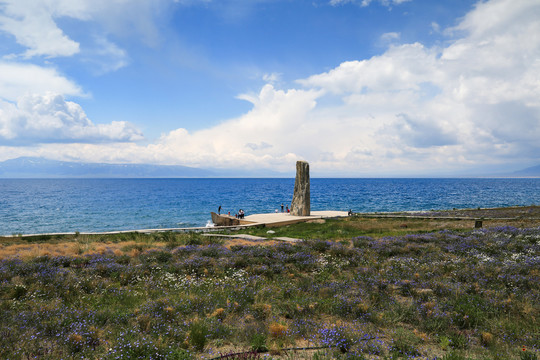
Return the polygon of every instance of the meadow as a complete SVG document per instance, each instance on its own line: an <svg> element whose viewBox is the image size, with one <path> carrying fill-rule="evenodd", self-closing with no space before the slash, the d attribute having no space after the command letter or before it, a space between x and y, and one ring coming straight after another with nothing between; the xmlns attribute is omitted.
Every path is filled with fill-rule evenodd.
<svg viewBox="0 0 540 360"><path fill-rule="evenodd" d="M303 241L296 243L269 241L253 242L217 239L197 233L174 233L14 237L0 238L0 359L416 359L475 360L500 359L535 360L540 352L540 221L536 216L539 208L533 207L511 220L506 219L514 213L508 209L492 210L483 228L475 229L472 220L394 219L377 219L358 216L345 219L275 228L276 236L301 237ZM263 228L249 231L264 235L269 230ZM497 214L507 220L496 220Z"/></svg>

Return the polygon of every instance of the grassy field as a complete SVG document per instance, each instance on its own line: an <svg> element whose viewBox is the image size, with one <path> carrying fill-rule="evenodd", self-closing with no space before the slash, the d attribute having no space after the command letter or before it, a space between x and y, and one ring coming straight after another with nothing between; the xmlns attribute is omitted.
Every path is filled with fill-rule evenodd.
<svg viewBox="0 0 540 360"><path fill-rule="evenodd" d="M195 233L179 233L49 236L0 238L0 359L200 359L218 358L239 359L443 359L447 360L538 359L540 341L540 207L515 208L445 212L440 217L456 216L461 219L372 218L357 216L339 220L299 224L273 229L274 235L305 239L294 244L271 241L253 242L234 240L218 240ZM474 230L474 219L484 217L483 228ZM268 237L268 229L260 228L248 232Z"/></svg>

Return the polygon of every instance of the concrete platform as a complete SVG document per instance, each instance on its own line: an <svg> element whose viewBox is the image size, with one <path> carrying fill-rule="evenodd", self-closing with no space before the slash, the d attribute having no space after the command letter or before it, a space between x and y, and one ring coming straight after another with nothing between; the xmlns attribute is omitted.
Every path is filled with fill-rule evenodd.
<svg viewBox="0 0 540 360"><path fill-rule="evenodd" d="M278 226L282 226L302 222L306 222L312 220L331 218L345 217L349 216L347 211L312 211L310 216L294 216L289 213L285 213L277 212L279 213L258 214L248 215L244 217L244 222L249 222L252 224L245 224L249 226L257 224L264 225L267 227Z"/></svg>
<svg viewBox="0 0 540 360"><path fill-rule="evenodd" d="M217 234L205 233L207 234L202 234L202 236L209 237L215 237L227 239L241 239L251 241L262 241L269 240L268 238L257 236L246 234Z"/></svg>
<svg viewBox="0 0 540 360"><path fill-rule="evenodd" d="M201 235L207 237L216 237L226 239L240 239L255 242L273 240L288 242L293 243L303 241L300 239L293 238L287 237L273 237L271 236L267 237L263 237L246 234L207 234L209 233Z"/></svg>
<svg viewBox="0 0 540 360"><path fill-rule="evenodd" d="M147 234L152 233L172 231L175 232L187 232L191 231L208 232L218 231L226 229L237 230L244 227L255 226L275 227L280 226L320 219L343 217L348 217L348 211L312 211L310 216L294 216L289 213L279 213L257 214L249 215L242 219L242 224L229 226L202 227L180 228L139 229L115 231L97 232L80 232L80 235L89 235L130 233L134 232ZM66 232L62 233L52 233L12 235L0 235L0 237L7 237L12 238L19 237L28 237L46 235L54 236L55 235L74 235L76 232Z"/></svg>

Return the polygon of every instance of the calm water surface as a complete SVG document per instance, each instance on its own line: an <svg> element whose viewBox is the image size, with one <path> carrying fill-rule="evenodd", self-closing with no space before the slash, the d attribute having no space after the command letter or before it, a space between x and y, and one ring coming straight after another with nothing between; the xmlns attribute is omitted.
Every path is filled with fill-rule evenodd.
<svg viewBox="0 0 540 360"><path fill-rule="evenodd" d="M23 179L0 179L0 234L20 234L82 231L103 231L204 226L210 218L209 211L217 211L218 205L222 206L222 211L234 213L241 208L245 210L246 214L272 212L283 204L290 204L295 179ZM351 210L359 212L443 209L540 204L540 179L315 179L311 180L311 210Z"/></svg>

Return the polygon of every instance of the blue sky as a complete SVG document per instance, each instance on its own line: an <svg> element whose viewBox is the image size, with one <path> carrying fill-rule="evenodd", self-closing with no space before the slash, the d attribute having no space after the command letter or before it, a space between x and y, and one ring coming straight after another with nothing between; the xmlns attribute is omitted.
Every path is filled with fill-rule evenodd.
<svg viewBox="0 0 540 360"><path fill-rule="evenodd" d="M216 168L291 171L297 159L309 160L313 172L322 176L378 176L455 175L486 171L508 171L540 163L540 0L443 1L419 0L158 0L0 0L0 161L23 156L39 156L51 159L92 162L172 164Z"/></svg>

